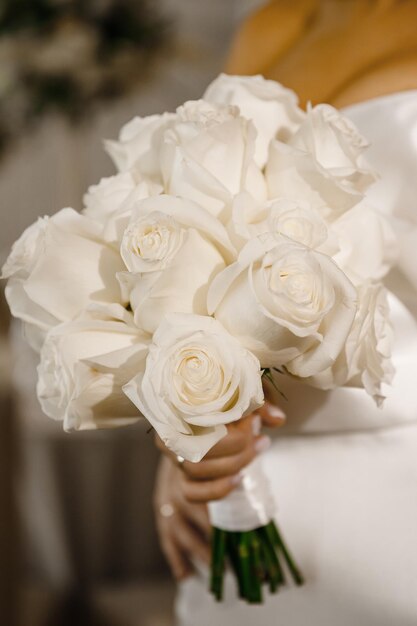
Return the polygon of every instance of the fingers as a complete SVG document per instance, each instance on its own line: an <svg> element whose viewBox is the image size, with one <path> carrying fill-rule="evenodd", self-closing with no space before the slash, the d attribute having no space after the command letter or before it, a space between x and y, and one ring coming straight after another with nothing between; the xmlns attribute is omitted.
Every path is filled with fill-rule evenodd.
<svg viewBox="0 0 417 626"><path fill-rule="evenodd" d="M255 456L269 447L270 441L268 437L258 436L261 429L261 416L252 414L235 424L229 426L228 435L212 449L211 453L207 454L199 463L184 462L182 466L183 471L190 480L201 481L206 481L235 476L255 458ZM202 501L206 501L205 497Z"/></svg>
<svg viewBox="0 0 417 626"><path fill-rule="evenodd" d="M247 435L252 433L252 424L255 417L256 419L256 411L236 421L229 424L228 427L229 432L233 432L238 431Z"/></svg>
<svg viewBox="0 0 417 626"><path fill-rule="evenodd" d="M196 505L188 506L186 520L178 509L171 518L158 517L158 528L162 550L168 562L170 568L174 576L178 580L182 580L191 574L194 569L192 563L192 558L197 558L208 564L210 563L210 545L206 538L194 527L189 518L192 517L201 523L203 518L195 515L193 509L198 510L203 508ZM188 514L193 511L191 516Z"/></svg>
<svg viewBox="0 0 417 626"><path fill-rule="evenodd" d="M194 504L191 506L186 503L186 505L182 511L184 518L190 521L196 528L206 540L209 540L211 533L211 526L209 518L207 506L203 504Z"/></svg>
<svg viewBox="0 0 417 626"><path fill-rule="evenodd" d="M237 474L253 460L258 453L262 451L267 444L267 438L262 436L255 438L251 437L242 451L234 455L204 459L198 463L184 462L182 467L187 477L193 480L211 480L226 477L233 476Z"/></svg>
<svg viewBox="0 0 417 626"><path fill-rule="evenodd" d="M215 459L207 461L203 461L197 464L183 464L184 471L182 475L181 488L183 497L190 503L207 503L213 500L221 499L225 497L235 489L242 479L240 472L245 467L251 462L256 455L262 453L270 446L271 440L268 436L261 436L254 439L254 444L243 453L233 457L226 457L223 459Z"/></svg>
<svg viewBox="0 0 417 626"><path fill-rule="evenodd" d="M182 552L180 548L175 542L171 536L165 536L160 532L160 539L161 547L170 568L175 579L179 581L182 580L191 574L193 570L192 566L186 555Z"/></svg>
<svg viewBox="0 0 417 626"><path fill-rule="evenodd" d="M208 563L210 557L210 526L207 507L201 504L189 504L182 494L181 483L184 479L184 474L165 456L161 456L155 483L154 502L154 509L158 532L162 549L174 576L178 580L184 579L194 571L194 557Z"/></svg>
<svg viewBox="0 0 417 626"><path fill-rule="evenodd" d="M205 455L204 460L235 455L243 451L247 444L247 433L231 427L235 425L229 425L228 434L222 439Z"/></svg>
<svg viewBox="0 0 417 626"><path fill-rule="evenodd" d="M272 428L281 427L285 422L286 416L282 409L276 406L267 400L262 407L257 410L257 412L261 417L263 425Z"/></svg>
<svg viewBox="0 0 417 626"><path fill-rule="evenodd" d="M177 520L175 518L175 531L174 529L175 538L178 544L187 555L193 556L198 558L208 565L210 562L210 546L189 523L186 523L179 515Z"/></svg>
<svg viewBox="0 0 417 626"><path fill-rule="evenodd" d="M185 475L181 483L182 494L189 503L207 503L211 501L221 499L227 496L239 483L241 479L240 475L222 478L216 480L196 481L188 480Z"/></svg>

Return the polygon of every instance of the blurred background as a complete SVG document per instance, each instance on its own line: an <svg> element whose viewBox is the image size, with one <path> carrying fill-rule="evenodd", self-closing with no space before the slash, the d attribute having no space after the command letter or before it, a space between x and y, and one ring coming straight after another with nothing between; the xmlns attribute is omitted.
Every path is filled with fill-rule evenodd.
<svg viewBox="0 0 417 626"><path fill-rule="evenodd" d="M4 261L13 242L39 215L52 214L65 205L82 209L82 197L89 185L115 172L102 147L102 138L115 138L121 126L135 115L146 115L171 110L186 100L200 97L209 81L222 70L233 31L249 10L261 2L236 0L72 0L0 0L0 265ZM0 399L0 622L1 626L81 625L160 626L171 624L174 587L158 547L152 512L152 489L158 454L144 424L117 431L65 435L60 425L42 416L35 395L37 357L22 341L19 324L10 324L1 286Z"/></svg>

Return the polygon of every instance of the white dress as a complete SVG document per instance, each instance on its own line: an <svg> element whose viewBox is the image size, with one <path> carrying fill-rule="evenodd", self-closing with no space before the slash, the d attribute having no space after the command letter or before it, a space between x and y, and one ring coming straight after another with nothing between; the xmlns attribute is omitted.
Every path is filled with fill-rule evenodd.
<svg viewBox="0 0 417 626"><path fill-rule="evenodd" d="M217 604L206 591L207 580L203 573L181 584L177 605L178 624L184 626L417 626L417 90L376 99L344 110L372 143L368 158L383 176L369 193L370 200L390 215L401 238L401 255L398 266L389 279L395 335L394 361L396 375L383 409L377 409L363 390L346 389L324 392L289 383L286 391L289 401L285 406L289 421L265 456L265 468L270 477L278 508L278 522L308 582L301 588L290 588L268 597L263 606L249 606L237 599L233 581L228 579L225 602ZM366 244L366 233L359 234Z"/></svg>

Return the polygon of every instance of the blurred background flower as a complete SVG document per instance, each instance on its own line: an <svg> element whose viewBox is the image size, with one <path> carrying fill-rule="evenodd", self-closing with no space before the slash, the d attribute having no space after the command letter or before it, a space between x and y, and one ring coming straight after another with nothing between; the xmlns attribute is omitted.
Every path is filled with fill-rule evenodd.
<svg viewBox="0 0 417 626"><path fill-rule="evenodd" d="M100 102L121 97L144 81L149 74L151 62L169 40L169 20L161 17L156 4L146 0L3 0L0 11L0 149L17 136L24 133L43 116L54 109L74 121L84 117Z"/></svg>

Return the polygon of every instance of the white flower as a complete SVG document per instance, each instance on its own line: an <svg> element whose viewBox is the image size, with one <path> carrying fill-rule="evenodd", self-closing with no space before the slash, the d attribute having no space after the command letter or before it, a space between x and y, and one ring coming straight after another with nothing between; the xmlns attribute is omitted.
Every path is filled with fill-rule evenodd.
<svg viewBox="0 0 417 626"><path fill-rule="evenodd" d="M369 280L380 281L388 272L398 257L399 251L398 240L388 219L383 215L362 201L333 222L327 224L321 216L305 202L282 199L259 204L247 193L241 193L234 198L228 230L235 247L239 250L251 239L265 233L281 234L310 248L315 249L331 257L354 285L359 285ZM367 243L363 245L362 233L367 233Z"/></svg>
<svg viewBox="0 0 417 626"><path fill-rule="evenodd" d="M357 204L363 198L362 194L346 185L318 162L313 153L282 142L274 139L271 143L269 158L265 172L268 189L268 195L270 199L289 199L301 204L306 203L328 221L332 221Z"/></svg>
<svg viewBox="0 0 417 626"><path fill-rule="evenodd" d="M115 212L128 197L135 188L137 184L134 173L130 172L122 172L122 173L109 177L101 179L98 184L92 185L89 188L83 199L85 207L83 214L92 219L96 220L105 224L109 216Z"/></svg>
<svg viewBox="0 0 417 626"><path fill-rule="evenodd" d="M44 243L45 232L48 227L48 216L40 218L26 229L19 238L13 245L10 253L1 271L1 278L5 279L13 277L26 279L29 275L31 270L39 255L42 254Z"/></svg>
<svg viewBox="0 0 417 626"><path fill-rule="evenodd" d="M113 314L117 318L111 321L85 317L58 325L49 332L41 351L41 360L38 369L38 379L37 392L43 411L51 418L64 421L64 428L68 430L75 429L79 430L112 427L129 424L137 420L140 416L135 406L128 401L122 390L122 386L132 378L144 365L147 352L148 338L134 326L132 321L126 323L127 312L121 307L120 316L113 305Z"/></svg>
<svg viewBox="0 0 417 626"><path fill-rule="evenodd" d="M177 110L177 119L165 133L161 153L161 164L165 189L168 193L195 201L216 216L223 216L226 207L230 204L232 196L243 190L248 190L257 198L265 199L266 195L266 188L263 175L253 160L255 147L256 131L251 122L240 116L238 107L215 105L201 100L196 102L188 102Z"/></svg>
<svg viewBox="0 0 417 626"><path fill-rule="evenodd" d="M269 158L266 168L266 176L269 198L285 198L307 203L327 220L333 221L361 201L365 190L375 180L376 175L366 164L362 154L368 144L351 121L329 105L319 105L313 108L309 107L305 119L298 129L286 142L275 140L271 142Z"/></svg>
<svg viewBox="0 0 417 626"><path fill-rule="evenodd" d="M124 268L119 254L101 239L101 229L98 225L71 209L63 209L52 217L40 220L26 230L15 244L4 267L2 276L9 279L6 289L6 297L12 314L25 322L25 333L30 344L38 351L48 330L58 323L71 320L92 302L121 302L121 291L115 274Z"/></svg>
<svg viewBox="0 0 417 626"><path fill-rule="evenodd" d="M103 238L107 241L119 244L124 231L131 217L132 211L138 201L162 193L162 187L148 179L143 178L135 171L130 172L123 172L111 177L102 179L98 185L91 186L84 198L85 208L83 212L89 218L99 222L103 227Z"/></svg>
<svg viewBox="0 0 417 626"><path fill-rule="evenodd" d="M214 276L226 266L226 260L233 259L234 251L225 229L217 219L193 202L165 195L161 195L138 203L123 237L121 247L121 255L130 274L123 273L118 277L127 289L137 325L151 333L155 330L166 313L176 312L207 314L206 299L208 287Z"/></svg>
<svg viewBox="0 0 417 626"><path fill-rule="evenodd" d="M274 81L265 79L261 76L230 76L222 74L208 86L203 98L207 101L218 104L239 106L240 114L253 122L257 131L255 160L258 166L263 168L268 158L269 145L272 139L277 137L284 141L293 134L305 117L305 113L297 106L298 99L295 93Z"/></svg>
<svg viewBox="0 0 417 626"><path fill-rule="evenodd" d="M129 271L134 272L162 270L169 266L183 244L186 230L170 216L156 210L149 215L140 215L133 219L124 232L121 248L121 255Z"/></svg>
<svg viewBox="0 0 417 626"><path fill-rule="evenodd" d="M259 235L267 233L274 234L281 234L310 248L317 248L327 239L327 226L321 217L307 205L284 199L273 201L259 205L248 193L242 193L235 197L232 207L232 215L229 227L232 239L239 249L248 241Z"/></svg>
<svg viewBox="0 0 417 626"><path fill-rule="evenodd" d="M325 104L321 104L314 107L308 106L306 119L290 140L288 144L312 154L319 164L335 177L356 191L363 192L376 178L375 173L369 169L363 159L363 152L369 145L368 141L360 134L354 123L332 106Z"/></svg>
<svg viewBox="0 0 417 626"><path fill-rule="evenodd" d="M308 381L311 385L324 389L330 389L340 386L364 387L368 394L372 396L379 406L384 398L381 389L381 383L391 383L394 374L394 370L391 360L391 353L393 337L393 331L389 315L389 309L386 290L381 283L367 282L358 288L358 311L342 352L331 368Z"/></svg>
<svg viewBox="0 0 417 626"><path fill-rule="evenodd" d="M123 172L132 169L139 171L143 177L147 177L158 183L161 183L160 161L160 149L164 133L176 118L175 114L165 113L161 115L153 115L146 117L136 117L122 127L118 141L106 140L105 147L119 171Z"/></svg>
<svg viewBox="0 0 417 626"><path fill-rule="evenodd" d="M387 217L377 211L363 202L362 202L343 215L331 225L329 241L330 247L325 243L322 249L325 253L331 254L336 263L355 285L371 280L377 281L382 279L388 272L398 258L399 252L398 240ZM331 246L336 244L337 248L331 251ZM362 237L366 232L366 244Z"/></svg>
<svg viewBox="0 0 417 626"><path fill-rule="evenodd" d="M262 235L247 244L240 253L237 262L228 267L215 278L208 293L208 311L216 317L230 333L235 336L258 357L263 367L285 367L290 373L304 378L327 369L335 360L342 350L356 312L356 290L343 273L329 257L282 236Z"/></svg>
<svg viewBox="0 0 417 626"><path fill-rule="evenodd" d="M209 317L190 315L172 314L166 318L155 333L149 350L144 373L140 373L124 387L125 392L150 422L166 445L177 454L197 463L226 433L225 424L238 420L263 404L263 396L260 367L257 359L224 330L220 323Z"/></svg>

